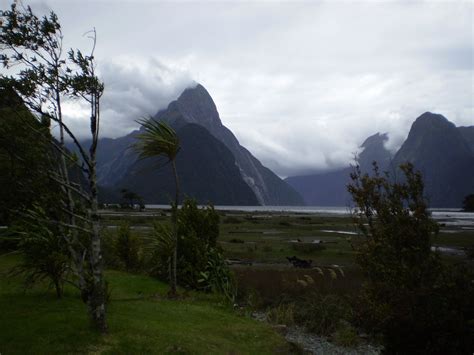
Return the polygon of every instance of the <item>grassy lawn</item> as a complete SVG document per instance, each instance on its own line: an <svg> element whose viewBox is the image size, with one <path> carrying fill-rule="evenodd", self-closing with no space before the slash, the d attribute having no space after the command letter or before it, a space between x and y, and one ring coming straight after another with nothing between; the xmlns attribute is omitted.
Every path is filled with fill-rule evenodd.
<svg viewBox="0 0 474 355"><path fill-rule="evenodd" d="M47 290L44 284L24 293L20 278L7 278L5 274L18 260L16 256L0 256L0 351L1 355L18 354L99 353L104 354L154 353L161 354L173 353L186 354L263 354L288 353L289 349L284 339L273 331L270 327L244 316L240 316L213 296L197 293L190 293L181 300L173 302L164 298L168 286L149 277L114 271L107 272L107 278L111 292L111 300L108 311L109 333L103 337L91 330L84 305L80 300L76 291L72 289L67 289L64 298L59 300L55 298L53 290Z"/></svg>

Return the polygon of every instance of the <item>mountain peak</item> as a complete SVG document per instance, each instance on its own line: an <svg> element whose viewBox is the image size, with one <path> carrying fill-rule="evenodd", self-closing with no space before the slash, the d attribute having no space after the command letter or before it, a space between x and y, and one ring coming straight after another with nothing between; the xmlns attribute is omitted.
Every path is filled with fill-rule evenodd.
<svg viewBox="0 0 474 355"><path fill-rule="evenodd" d="M444 128L442 127L448 128L448 127L452 129L456 126L445 117L443 115L429 112L425 112L420 116L416 119L412 126L412 129L416 129L418 126L424 129L431 128Z"/></svg>
<svg viewBox="0 0 474 355"><path fill-rule="evenodd" d="M177 118L183 119L186 122L199 124L209 129L214 126L221 126L222 124L215 103L207 90L201 84L197 83L195 86L187 88L182 92L178 99L170 103L167 109L158 112L155 118L167 120L172 125Z"/></svg>
<svg viewBox="0 0 474 355"><path fill-rule="evenodd" d="M386 133L380 134L382 133L377 132L377 133L371 136L370 136L362 143L361 148L367 148L373 146L382 146L382 148L384 144L388 139L388 134Z"/></svg>
<svg viewBox="0 0 474 355"><path fill-rule="evenodd" d="M379 134L381 133L376 133L365 140L361 146L362 150L358 157L358 163L362 171L367 172L372 172L372 164L375 160L382 171L387 168L391 159L391 153L385 148L385 143L388 139L387 133Z"/></svg>

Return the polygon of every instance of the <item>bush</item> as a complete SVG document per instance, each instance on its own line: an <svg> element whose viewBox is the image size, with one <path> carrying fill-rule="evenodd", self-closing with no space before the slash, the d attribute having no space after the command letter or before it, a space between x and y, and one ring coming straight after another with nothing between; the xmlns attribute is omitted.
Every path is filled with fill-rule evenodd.
<svg viewBox="0 0 474 355"><path fill-rule="evenodd" d="M35 206L33 209L26 212L23 219L16 221L14 226L10 229L10 235L9 239L17 239L17 250L22 254L22 262L11 272L14 274L21 274L25 276L25 287L31 287L35 283L44 280L49 280L51 285L55 288L57 297L62 297L64 283L69 269L70 271L71 258L58 226L49 226L44 222L46 219L46 213L40 206Z"/></svg>
<svg viewBox="0 0 474 355"><path fill-rule="evenodd" d="M469 194L471 195L466 196L463 201L463 210L467 212L474 212L474 194Z"/></svg>
<svg viewBox="0 0 474 355"><path fill-rule="evenodd" d="M420 173L414 172L412 164L402 165L401 169L405 176L402 183L392 182L387 174L382 177L375 163L373 176L363 175L358 168L352 175L352 183L349 190L357 206L354 216L358 229L364 237L363 241L356 246L356 260L367 277L358 317L360 324L373 333L380 332L384 340L384 345L386 353L451 354L471 353L474 345L469 323L474 317L474 286L472 282L473 276L464 268L452 268L443 264L439 256L431 251L431 237L438 232L438 225L431 219L423 194L423 181Z"/></svg>
<svg viewBox="0 0 474 355"><path fill-rule="evenodd" d="M125 270L130 271L138 269L140 264L140 240L136 235L131 233L130 226L128 222L123 222L118 229L117 238L115 244L116 255L125 268Z"/></svg>
<svg viewBox="0 0 474 355"><path fill-rule="evenodd" d="M191 288L199 288L199 280L201 277L201 272L204 272L208 266L208 262L209 258L212 254L212 250L218 248L217 244L217 240L219 233L219 216L212 205L206 207L202 209L198 208L196 201L187 198L183 203L178 215L178 282L183 286Z"/></svg>
<svg viewBox="0 0 474 355"><path fill-rule="evenodd" d="M114 269L118 269L122 267L122 265L116 251L116 232L106 228L103 228L101 232L101 245L103 262L105 267Z"/></svg>
<svg viewBox="0 0 474 355"><path fill-rule="evenodd" d="M353 316L352 308L349 302L343 297L332 294L323 295L319 293L314 292L296 304L295 313L295 320L299 323L305 325L307 329L319 335L329 336L337 330L341 321L351 321Z"/></svg>
<svg viewBox="0 0 474 355"><path fill-rule="evenodd" d="M217 249L213 248L209 250L207 255L208 259L205 270L201 273L201 277L199 280L200 287L201 289L222 294L228 302L234 303L236 295L236 284L234 278L221 253Z"/></svg>
<svg viewBox="0 0 474 355"><path fill-rule="evenodd" d="M199 209L195 200L186 199L178 213L178 247L177 274L178 284L184 287L192 289L201 289L223 293L227 298L232 298L234 293L234 283L217 242L219 231L219 215L212 206ZM149 238L147 248L151 273L162 278L169 278L171 255L173 251L173 234L168 224L160 223L155 223L153 236Z"/></svg>

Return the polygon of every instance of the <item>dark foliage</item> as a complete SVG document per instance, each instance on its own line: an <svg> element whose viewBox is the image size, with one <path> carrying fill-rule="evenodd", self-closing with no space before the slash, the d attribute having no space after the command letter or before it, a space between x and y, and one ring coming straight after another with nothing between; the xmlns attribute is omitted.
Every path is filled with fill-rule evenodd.
<svg viewBox="0 0 474 355"><path fill-rule="evenodd" d="M217 238L219 234L219 215L214 209L212 205L201 209L197 206L196 201L188 199L184 201L178 215L178 277L179 283L185 286L193 288L198 288L202 272L206 270L209 254L212 249L216 248Z"/></svg>
<svg viewBox="0 0 474 355"><path fill-rule="evenodd" d="M51 166L51 160L52 147L50 143L50 136L48 127L34 117L26 108L20 99L11 88L0 86L0 187L0 202L0 225L9 225L18 217L20 212L36 203L47 205L51 203L51 191L58 189L48 177L47 169Z"/></svg>
<svg viewBox="0 0 474 355"><path fill-rule="evenodd" d="M7 238L17 240L17 249L21 254L22 258L20 263L16 268L12 270L12 274L22 274L25 278L25 287L31 287L36 283L48 279L55 289L57 297L61 299L63 292L63 286L71 265L71 259L65 243L61 235L62 231L56 226L45 223L48 217L47 211L36 205L32 209L24 212L22 219L17 220L10 230Z"/></svg>
<svg viewBox="0 0 474 355"><path fill-rule="evenodd" d="M375 163L373 177L362 173L357 167L352 175L353 182L348 188L356 205L354 214L355 222L365 240L356 246L356 260L363 270L367 279L364 289L360 307L359 321L369 332L382 334L384 340L385 352L391 354L409 353L426 354L460 354L472 352L473 344L472 330L468 325L473 318L474 287L471 274L465 270L461 270L444 265L439 256L431 251L431 236L438 232L438 225L431 219L423 194L423 181L420 173L414 171L410 164L400 166L405 176L404 183L393 183L387 174L381 176Z"/></svg>
<svg viewBox="0 0 474 355"><path fill-rule="evenodd" d="M118 258L123 265L126 271L130 271L137 270L140 264L140 241L138 237L131 232L130 225L126 222L119 225L118 231L114 245L115 252Z"/></svg>
<svg viewBox="0 0 474 355"><path fill-rule="evenodd" d="M471 195L466 196L463 201L463 210L467 212L474 212L474 194L469 194Z"/></svg>

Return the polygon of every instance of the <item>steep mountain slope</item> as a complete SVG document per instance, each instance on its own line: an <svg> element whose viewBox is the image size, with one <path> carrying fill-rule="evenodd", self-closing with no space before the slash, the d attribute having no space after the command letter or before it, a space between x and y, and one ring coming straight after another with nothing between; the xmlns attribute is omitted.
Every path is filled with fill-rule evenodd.
<svg viewBox="0 0 474 355"><path fill-rule="evenodd" d="M347 186L350 182L350 174L352 170L351 166L339 170L312 175L288 177L286 180L290 185L304 197L306 204L310 205L329 206L348 206L351 201L350 195L347 191ZM386 134L381 134L377 133L367 138L361 146L362 150L358 157L358 162L362 171L369 173L372 171L372 162L376 161L381 171L386 170L389 166L391 158L390 152L385 148L384 143L388 138Z"/></svg>
<svg viewBox="0 0 474 355"><path fill-rule="evenodd" d="M188 196L194 198L200 203L212 202L216 204L227 205L256 205L258 201L250 188L243 180L235 163L235 158L227 147L213 136L204 128L195 124L185 124L179 128L177 132L181 142L181 149L177 157L176 163L180 181L181 192L180 197ZM170 164L164 165L163 160L153 159L146 159L133 162L122 177L115 185L117 189L127 188L143 196L146 203L168 203L174 195L175 187L174 177Z"/></svg>
<svg viewBox="0 0 474 355"><path fill-rule="evenodd" d="M268 205L300 205L304 204L302 199L296 191L272 172L261 164L248 150L241 146L232 132L222 124L216 106L208 92L203 86L198 84L196 87L186 89L177 100L170 103L167 109L156 113L155 120L165 120L175 127L179 127L185 123L195 123L204 127L216 138L225 144L234 155L238 167L243 178L253 191L257 197L259 204Z"/></svg>
<svg viewBox="0 0 474 355"><path fill-rule="evenodd" d="M473 155L474 155L474 126L465 126L461 127L458 127L458 131L459 131L470 148Z"/></svg>
<svg viewBox="0 0 474 355"><path fill-rule="evenodd" d="M397 167L404 162L411 162L423 175L425 183L425 192L431 207L460 207L465 196L474 191L474 155L459 129L442 115L426 112L415 120L407 138L393 159L393 167Z"/></svg>

